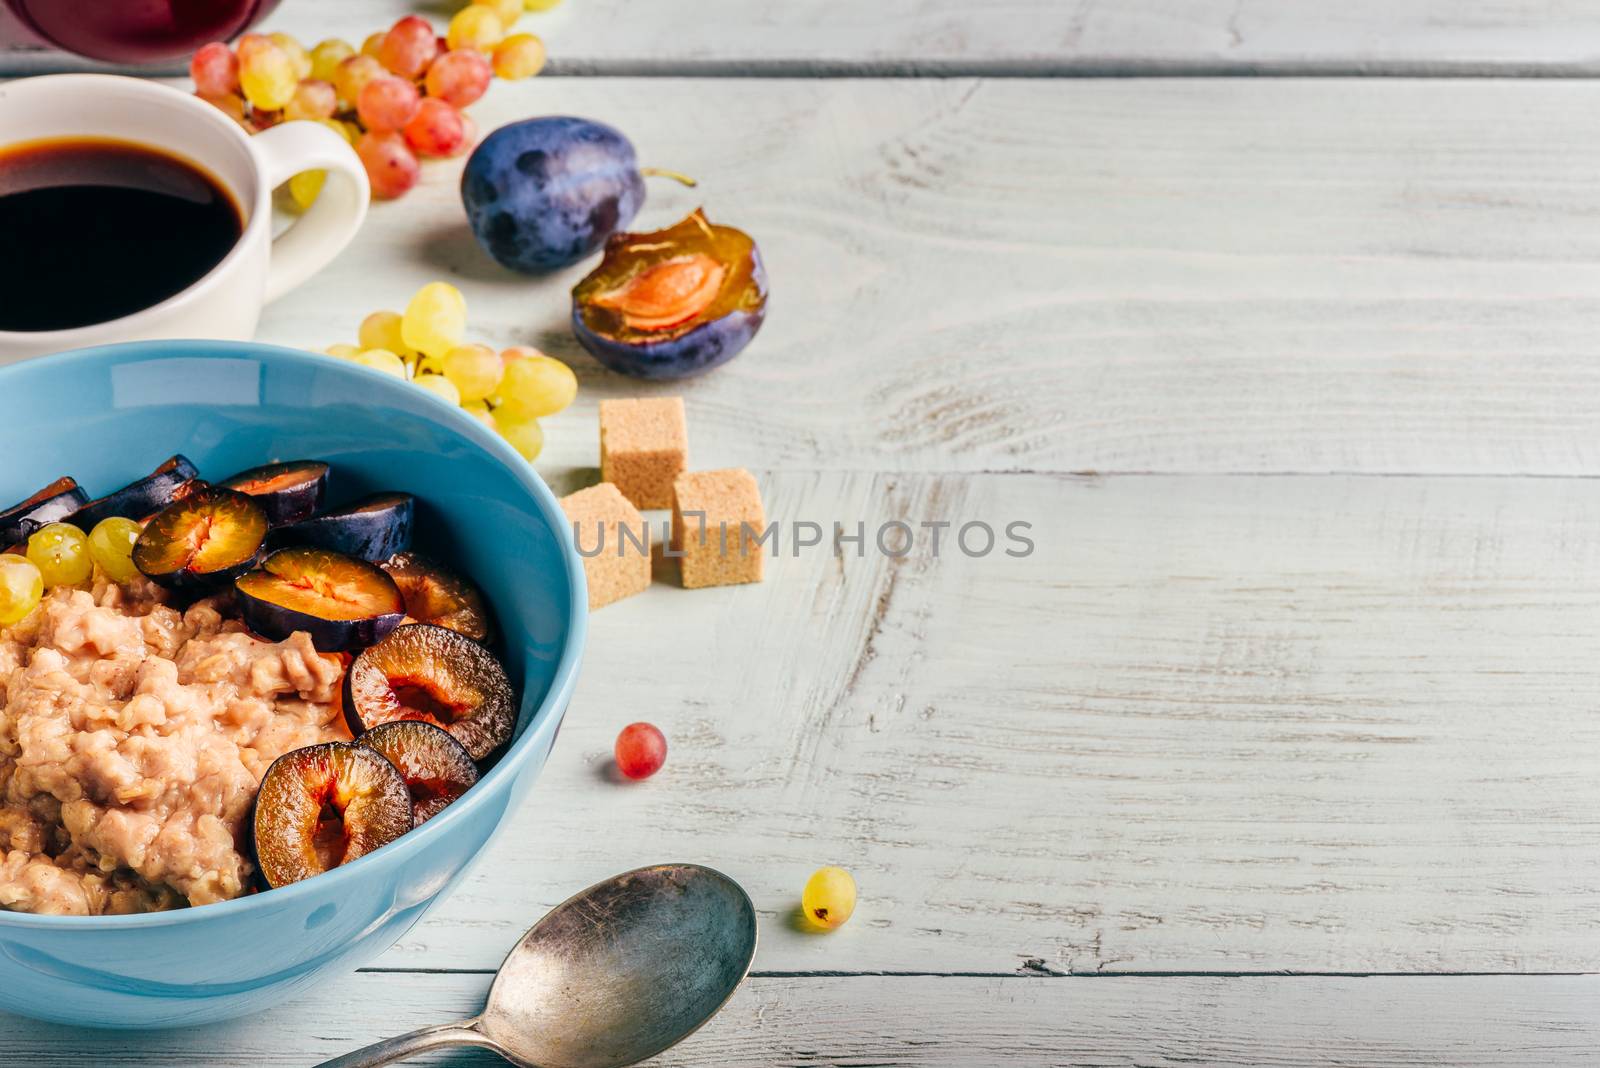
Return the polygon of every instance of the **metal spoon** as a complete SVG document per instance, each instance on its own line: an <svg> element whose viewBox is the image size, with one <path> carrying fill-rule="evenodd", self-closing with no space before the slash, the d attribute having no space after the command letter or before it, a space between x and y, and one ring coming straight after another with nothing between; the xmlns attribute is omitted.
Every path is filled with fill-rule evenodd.
<svg viewBox="0 0 1600 1068"><path fill-rule="evenodd" d="M757 941L755 910L746 892L726 875L698 865L674 864L637 869L592 886L552 910L522 937L500 966L482 1015L464 1022L422 1029L325 1062L320 1068L376 1068L422 1052L461 1044L493 1050L519 1068L623 1068L655 1056L693 1033L725 1004L750 969Z"/></svg>

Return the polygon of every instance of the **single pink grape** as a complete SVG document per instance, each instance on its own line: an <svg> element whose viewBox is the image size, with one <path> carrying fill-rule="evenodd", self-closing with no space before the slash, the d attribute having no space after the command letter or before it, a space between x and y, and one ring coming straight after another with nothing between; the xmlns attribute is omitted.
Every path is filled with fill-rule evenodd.
<svg viewBox="0 0 1600 1068"><path fill-rule="evenodd" d="M463 127L463 138L460 144L451 156L459 156L465 154L476 144L478 137L478 125L471 115L460 111Z"/></svg>
<svg viewBox="0 0 1600 1068"><path fill-rule="evenodd" d="M493 70L489 59L481 53L471 49L456 49L448 52L436 59L428 70L426 84L428 95L444 101L458 108L465 108L483 96L493 78Z"/></svg>
<svg viewBox="0 0 1600 1068"><path fill-rule="evenodd" d="M384 133L401 130L417 112L420 100L417 88L411 83L396 76L384 76L371 79L360 91L357 103L358 118L369 131Z"/></svg>
<svg viewBox="0 0 1600 1068"><path fill-rule="evenodd" d="M466 136L461 112L446 102L431 97L422 100L414 116L404 128L404 135L409 145L424 156L447 157L457 153Z"/></svg>
<svg viewBox="0 0 1600 1068"><path fill-rule="evenodd" d="M314 79L304 79L298 84L294 96L284 110L284 118L291 120L307 119L311 120L330 118L337 111L337 92L330 82Z"/></svg>
<svg viewBox="0 0 1600 1068"><path fill-rule="evenodd" d="M656 773L664 764L667 753L666 739L660 730L650 723L638 722L626 726L619 734L614 744L614 756L618 770L627 778L637 780L647 778Z"/></svg>
<svg viewBox="0 0 1600 1068"><path fill-rule="evenodd" d="M399 76L413 81L421 77L433 61L438 50L438 39L429 23L419 16L411 15L400 19L385 35L378 51L378 58L388 70Z"/></svg>
<svg viewBox="0 0 1600 1068"><path fill-rule="evenodd" d="M201 47L191 60L190 74L200 95L208 97L221 97L239 91L239 59L226 44L221 42L211 42Z"/></svg>
<svg viewBox="0 0 1600 1068"><path fill-rule="evenodd" d="M356 151L367 172L373 195L382 199L398 198L414 186L420 177L420 163L400 134L367 132L356 144Z"/></svg>

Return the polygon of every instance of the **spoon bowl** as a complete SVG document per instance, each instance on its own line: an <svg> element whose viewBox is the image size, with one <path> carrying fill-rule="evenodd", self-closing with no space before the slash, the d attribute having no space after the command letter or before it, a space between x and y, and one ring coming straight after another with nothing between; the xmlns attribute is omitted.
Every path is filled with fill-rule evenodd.
<svg viewBox="0 0 1600 1068"><path fill-rule="evenodd" d="M588 888L558 907L532 928L509 954L494 982L480 1027L517 1058L542 1068L623 1068L658 1054L691 1034L724 1005L750 969L757 941L755 913L750 899L737 883L713 870L693 865L663 865L636 870Z"/></svg>
<svg viewBox="0 0 1600 1068"><path fill-rule="evenodd" d="M491 1049L521 1068L622 1068L650 1058L685 1039L720 1010L749 971L757 945L757 926L753 905L741 886L718 871L692 864L668 864L637 869L596 884L559 905L528 931L506 957L493 983L484 1013L467 1023L425 1029L328 1062L322 1068L373 1068L440 1046L471 1045Z"/></svg>

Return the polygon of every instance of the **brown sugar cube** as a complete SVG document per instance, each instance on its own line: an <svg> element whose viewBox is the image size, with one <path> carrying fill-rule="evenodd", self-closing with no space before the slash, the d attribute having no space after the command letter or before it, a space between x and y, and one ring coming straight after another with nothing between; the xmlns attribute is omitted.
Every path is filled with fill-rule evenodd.
<svg viewBox="0 0 1600 1068"><path fill-rule="evenodd" d="M671 507L673 480L685 470L687 462L687 435L684 405L681 397L602 400L599 406L600 444L602 481L614 484L627 499L640 509L658 509Z"/></svg>
<svg viewBox="0 0 1600 1068"><path fill-rule="evenodd" d="M758 482L748 470L737 468L679 474L674 483L672 546L679 553L683 586L689 588L759 582L763 576L764 547L755 541L764 534L765 518ZM691 513L704 513L703 519Z"/></svg>
<svg viewBox="0 0 1600 1068"><path fill-rule="evenodd" d="M622 495L615 485L603 482L561 498L560 504L569 521L574 524L574 537L580 551L588 588L588 603L591 611L645 590L651 583L651 562L643 517Z"/></svg>

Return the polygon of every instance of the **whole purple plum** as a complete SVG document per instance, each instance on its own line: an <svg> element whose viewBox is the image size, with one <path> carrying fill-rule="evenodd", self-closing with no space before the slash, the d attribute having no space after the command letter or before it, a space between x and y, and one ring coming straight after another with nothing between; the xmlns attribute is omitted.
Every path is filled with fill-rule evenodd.
<svg viewBox="0 0 1600 1068"><path fill-rule="evenodd" d="M552 116L513 122L494 131L472 152L462 175L461 195L474 235L487 252L506 268L526 273L544 273L574 264L600 247L612 234L629 224L645 201L646 191L633 146L623 134L608 125L580 118Z"/></svg>
<svg viewBox="0 0 1600 1068"><path fill-rule="evenodd" d="M575 335L584 348L610 369L644 379L680 379L697 375L731 360L750 342L764 321L769 288L758 248L746 233L731 227L712 225L699 209L679 223L656 233L620 233L608 240L603 262L573 289L572 321Z"/></svg>

